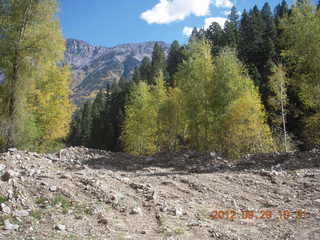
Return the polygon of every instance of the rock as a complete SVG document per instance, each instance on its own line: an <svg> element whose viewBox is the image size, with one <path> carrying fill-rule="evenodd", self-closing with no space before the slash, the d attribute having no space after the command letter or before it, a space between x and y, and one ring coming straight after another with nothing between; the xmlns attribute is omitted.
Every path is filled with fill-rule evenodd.
<svg viewBox="0 0 320 240"><path fill-rule="evenodd" d="M50 186L49 189L51 192L56 192L57 191L57 187L55 186Z"/></svg>
<svg viewBox="0 0 320 240"><path fill-rule="evenodd" d="M25 210L17 210L13 212L14 215L18 217L25 217L29 216L29 211Z"/></svg>
<svg viewBox="0 0 320 240"><path fill-rule="evenodd" d="M7 171L8 172L6 172L1 176L1 180L6 182L9 181L10 178L12 178L11 174Z"/></svg>
<svg viewBox="0 0 320 240"><path fill-rule="evenodd" d="M4 229L7 230L17 230L19 227L19 225L13 224L10 223L9 219L6 219L4 222Z"/></svg>
<svg viewBox="0 0 320 240"><path fill-rule="evenodd" d="M131 214L135 214L142 215L143 213L142 214L142 209L139 207L135 207L137 208L133 208L130 213Z"/></svg>
<svg viewBox="0 0 320 240"><path fill-rule="evenodd" d="M183 214L183 210L180 208L175 208L174 210L174 214L177 216L182 216Z"/></svg>
<svg viewBox="0 0 320 240"><path fill-rule="evenodd" d="M320 206L320 199L315 199L317 200L314 200L315 205Z"/></svg>
<svg viewBox="0 0 320 240"><path fill-rule="evenodd" d="M214 152L210 152L210 157L214 158L217 157L217 153Z"/></svg>
<svg viewBox="0 0 320 240"><path fill-rule="evenodd" d="M1 164L0 165L0 172L4 170L6 167L5 165Z"/></svg>
<svg viewBox="0 0 320 240"><path fill-rule="evenodd" d="M18 151L17 148L9 148L8 151L11 152L17 152Z"/></svg>
<svg viewBox="0 0 320 240"><path fill-rule="evenodd" d="M6 205L7 204L1 203L0 208L1 206L1 211L6 214L10 214L11 213L11 209Z"/></svg>
<svg viewBox="0 0 320 240"><path fill-rule="evenodd" d="M65 231L66 230L66 226L61 224L57 224L55 227L55 230L61 231Z"/></svg>
<svg viewBox="0 0 320 240"><path fill-rule="evenodd" d="M125 183L130 183L130 179L126 177L125 177L121 179L123 180L122 181Z"/></svg>
<svg viewBox="0 0 320 240"><path fill-rule="evenodd" d="M98 220L98 222L99 224L108 225L108 220L106 218L102 217Z"/></svg>

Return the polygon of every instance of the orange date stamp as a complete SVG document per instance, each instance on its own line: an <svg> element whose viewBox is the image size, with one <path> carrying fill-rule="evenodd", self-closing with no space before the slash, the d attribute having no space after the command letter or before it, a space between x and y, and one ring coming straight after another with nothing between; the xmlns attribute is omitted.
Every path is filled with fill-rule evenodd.
<svg viewBox="0 0 320 240"><path fill-rule="evenodd" d="M230 220L232 221L238 219L242 219L253 220L257 219L268 220L274 219L285 220L294 219L298 220L312 217L310 213L304 210L298 210L294 211L284 210L275 211L267 210L258 210L260 211L246 210L237 211L231 210L215 210L210 213L210 218L214 220Z"/></svg>

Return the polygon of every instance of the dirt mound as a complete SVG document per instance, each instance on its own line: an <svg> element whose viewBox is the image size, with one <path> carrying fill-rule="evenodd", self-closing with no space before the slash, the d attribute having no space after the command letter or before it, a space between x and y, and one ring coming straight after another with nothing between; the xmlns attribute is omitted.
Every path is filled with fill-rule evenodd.
<svg viewBox="0 0 320 240"><path fill-rule="evenodd" d="M0 239L159 239L320 239L320 159L318 150L294 153L249 155L237 162L224 159L213 153L182 152L172 153L160 153L151 157L134 157L124 153L115 153L84 148L67 148L55 154L39 154L12 149L8 152L0 154Z"/></svg>

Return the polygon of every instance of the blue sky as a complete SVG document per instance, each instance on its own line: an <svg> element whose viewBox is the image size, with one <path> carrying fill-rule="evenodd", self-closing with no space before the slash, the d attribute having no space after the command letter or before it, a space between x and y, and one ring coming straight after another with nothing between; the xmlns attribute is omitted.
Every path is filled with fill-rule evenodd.
<svg viewBox="0 0 320 240"><path fill-rule="evenodd" d="M222 22L233 3L241 13L244 8L248 9L256 4L261 8L265 1L236 0L59 0L60 6L60 10L59 14L63 32L65 38L73 38L80 39L95 45L110 46L125 43L150 41L151 40L164 41L170 43L174 40L181 42L185 42L187 38L186 34L195 26L199 28L209 24L213 20L217 20ZM273 7L282 0L272 0L268 3Z"/></svg>

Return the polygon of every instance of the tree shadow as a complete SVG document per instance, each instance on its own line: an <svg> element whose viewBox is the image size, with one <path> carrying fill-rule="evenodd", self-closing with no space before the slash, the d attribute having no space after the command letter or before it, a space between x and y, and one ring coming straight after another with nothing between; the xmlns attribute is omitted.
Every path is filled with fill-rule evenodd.
<svg viewBox="0 0 320 240"><path fill-rule="evenodd" d="M239 160L235 161L222 158L213 153L202 153L189 151L181 152L175 152L159 153L153 156L134 156L124 153L110 153L106 156L91 159L84 162L90 169L103 169L115 171L121 171L146 176L154 176L183 175L189 175L195 173L200 174L234 172L273 170L278 171L284 170L291 171L300 169L315 168L320 168L320 150L313 150L311 151L283 153L270 153L264 154L248 155ZM92 150L88 150L88 155Z"/></svg>

